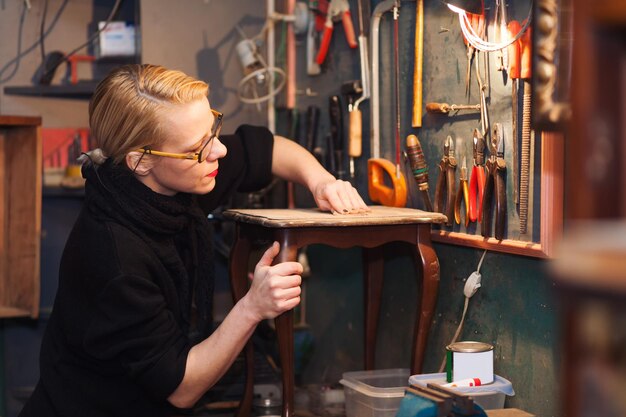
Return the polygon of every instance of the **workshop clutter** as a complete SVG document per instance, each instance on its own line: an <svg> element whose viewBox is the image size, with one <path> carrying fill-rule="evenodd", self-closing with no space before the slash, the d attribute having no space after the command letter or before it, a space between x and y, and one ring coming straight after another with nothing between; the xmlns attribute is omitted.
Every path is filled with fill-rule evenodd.
<svg viewBox="0 0 626 417"><path fill-rule="evenodd" d="M511 382L501 376L495 375L492 383L478 386L460 386L456 387L450 386L450 389L461 394L469 394L475 403L485 410L500 409L504 408L506 396L514 396L515 394ZM413 386L421 386L425 387L430 383L446 386L446 373L433 373L431 374L424 374L412 375L409 379L409 384Z"/></svg>
<svg viewBox="0 0 626 417"><path fill-rule="evenodd" d="M452 386L446 383L446 373L438 373L410 375L409 369L400 368L365 371L345 372L340 382L344 387L346 417L404 417L450 415L458 416L463 415L485 415L482 410L503 409L506 397L515 395L511 382L495 374L492 383L478 386ZM454 408L454 414L437 414L442 408Z"/></svg>
<svg viewBox="0 0 626 417"><path fill-rule="evenodd" d="M389 0L372 3L361 0L292 0L281 13L268 6L267 22L260 34L249 39L237 28L244 39L235 47L247 76L258 80L250 83L250 100L240 94L240 100L246 104L267 101L268 127L275 132L278 105L288 111L289 136L306 146L332 174L357 186L366 185L370 203L396 207L409 207L445 214L449 220L433 234L440 241L484 242L495 247L514 246L516 241L536 243L540 237L539 188L541 137L536 138L530 122L532 48L531 35L532 7L517 7L498 0L477 2L468 9L453 8L452 12L459 13L459 26L435 28L425 17L438 7L420 0L413 3ZM314 90L302 84L298 92L308 101L318 94L328 101L328 108L307 103L305 135L298 131L299 110L296 105L296 35L306 36L306 76L318 78L319 89ZM339 84L340 91L329 91L326 81L331 73L339 70L336 58L348 56L359 63L359 73L353 72ZM277 67L285 65L286 84L283 75L251 75L254 71ZM257 51L261 40L266 35L267 65ZM259 79L266 80L269 91L259 88ZM274 37L274 28L281 35L279 43ZM412 64L413 80L406 75ZM424 61L424 53L431 57L430 64ZM362 144L369 135L369 149ZM369 121L361 114L369 109ZM284 101L277 95L285 90ZM450 48L442 55L440 47Z"/></svg>
<svg viewBox="0 0 626 417"><path fill-rule="evenodd" d="M69 188L79 188L85 185L80 169L80 165L77 160L81 153L95 147L92 142L93 140L89 133L89 129L85 128L42 128L43 174L43 184L47 187L57 187L61 186Z"/></svg>
<svg viewBox="0 0 626 417"><path fill-rule="evenodd" d="M346 417L394 417L404 396L410 374L409 369L400 368L398 369L387 369L368 371L345 372L340 382L344 387Z"/></svg>

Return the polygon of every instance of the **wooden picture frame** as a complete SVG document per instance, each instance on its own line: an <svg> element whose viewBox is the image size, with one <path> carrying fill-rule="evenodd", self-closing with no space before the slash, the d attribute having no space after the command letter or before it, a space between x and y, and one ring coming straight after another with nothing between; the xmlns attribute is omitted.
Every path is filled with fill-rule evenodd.
<svg viewBox="0 0 626 417"><path fill-rule="evenodd" d="M563 199L564 139L563 134L555 132L541 132L541 169L540 192L540 237L539 242L530 242L510 239L498 240L492 237L488 238L478 235L440 230L432 230L431 237L433 241L519 255L542 258L550 258L554 256L555 242L562 236L563 224Z"/></svg>

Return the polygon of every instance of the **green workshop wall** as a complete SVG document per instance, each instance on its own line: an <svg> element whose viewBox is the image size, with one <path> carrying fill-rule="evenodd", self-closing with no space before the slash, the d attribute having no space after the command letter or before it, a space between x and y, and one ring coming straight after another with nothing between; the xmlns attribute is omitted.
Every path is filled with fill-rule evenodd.
<svg viewBox="0 0 626 417"><path fill-rule="evenodd" d="M481 268L483 286L471 299L463 331L458 339L483 341L495 344L495 372L512 382L517 395L507 400L507 407L518 407L541 416L558 416L558 392L559 338L552 284L546 268L549 261L488 251ZM304 371L303 382L336 384L343 372L363 369L363 294L360 249L339 250L315 245L308 250L313 275L307 281L307 320L315 346ZM471 142L472 129L480 126L478 113L460 113L456 115L424 115L422 128L411 128L415 2L402 2L400 18L401 139L412 133L419 136L430 170L429 185L432 199L438 174L437 169L446 136L450 134L457 144L457 156L466 156L469 169L472 163ZM441 102L460 104L480 102L474 71L471 80L471 98L465 98L466 52L457 17L439 1L425 2L424 67L424 102ZM376 368L409 367L415 312L419 302L418 281L408 249L400 244L391 244L386 249L385 283L378 335ZM475 249L444 244L435 244L441 267L441 278L436 310L431 329L424 366L424 373L437 372L462 315L464 300L463 289L466 278L476 269L483 251ZM394 116L392 26L391 13L385 13L380 25L381 105L381 156L394 160ZM506 133L511 134L511 80L502 80L502 74L495 69L495 56L488 60L490 121L502 123ZM538 223L532 220L538 216L538 200L531 203L529 221L530 237L520 236L518 230L519 220L513 199L512 152L510 146L504 150L507 162L508 238L537 241ZM509 19L523 20L528 12L531 1L509 3ZM337 85L358 76L358 68L338 67L331 76ZM366 180L366 157L357 161L358 178L355 183L363 195L367 195ZM361 107L364 118L364 155L369 155L369 100ZM339 57L344 57L350 52L342 48L341 29L337 29L333 47ZM420 197L412 196L408 205L422 209ZM538 181L540 173L536 160L531 180ZM470 226L469 233L480 234L480 227ZM454 231L466 231L455 225ZM537 145L535 157L540 153Z"/></svg>
<svg viewBox="0 0 626 417"><path fill-rule="evenodd" d="M465 323L459 340L478 340L495 345L495 373L511 381L517 396L507 398L506 407L517 407L542 416L558 416L557 392L558 336L555 321L555 307L552 295L552 284L545 272L546 262L529 258L488 252L481 267L482 286L470 301ZM304 372L303 383L336 383L345 371L363 370L363 291L359 249L339 250L323 246L312 246L307 251L312 268L312 276L306 280L307 302L307 320L314 343L314 348ZM376 369L410 367L413 330L420 294L417 288L422 276L416 274L407 247L400 244L389 244L385 250L385 282L377 342ZM436 310L430 333L423 373L438 372L443 357L461 319L464 301L463 289L466 279L477 266L483 251L447 245L434 245L440 261L441 277Z"/></svg>

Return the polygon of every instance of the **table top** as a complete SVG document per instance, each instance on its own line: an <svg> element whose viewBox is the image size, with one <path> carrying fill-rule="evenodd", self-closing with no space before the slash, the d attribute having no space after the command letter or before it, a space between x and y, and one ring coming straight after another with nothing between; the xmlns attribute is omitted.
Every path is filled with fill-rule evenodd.
<svg viewBox="0 0 626 417"><path fill-rule="evenodd" d="M447 220L446 216L440 213L428 212L416 209L379 206L370 206L371 211L367 213L342 215L323 212L316 208L276 209L232 209L224 211L224 216L235 221L275 228L298 227L344 227L413 224L438 224L443 223Z"/></svg>

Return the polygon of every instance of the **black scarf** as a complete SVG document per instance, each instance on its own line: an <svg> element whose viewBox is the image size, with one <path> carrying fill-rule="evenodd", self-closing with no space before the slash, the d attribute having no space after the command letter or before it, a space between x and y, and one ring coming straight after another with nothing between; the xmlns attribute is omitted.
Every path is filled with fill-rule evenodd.
<svg viewBox="0 0 626 417"><path fill-rule="evenodd" d="M99 166L88 163L83 167L83 175L86 179L86 194L85 205L95 214L104 219L111 219L126 227L142 239L156 254L168 271L177 291L180 305L183 331L194 339L193 332L203 339L210 333L212 324L212 299L215 277L211 239L211 229L207 219L197 204L195 196L185 193L169 196L156 193L136 179L134 174L125 166L114 164L108 159L104 164ZM191 314L193 301L195 301L197 316L195 328L192 324Z"/></svg>

